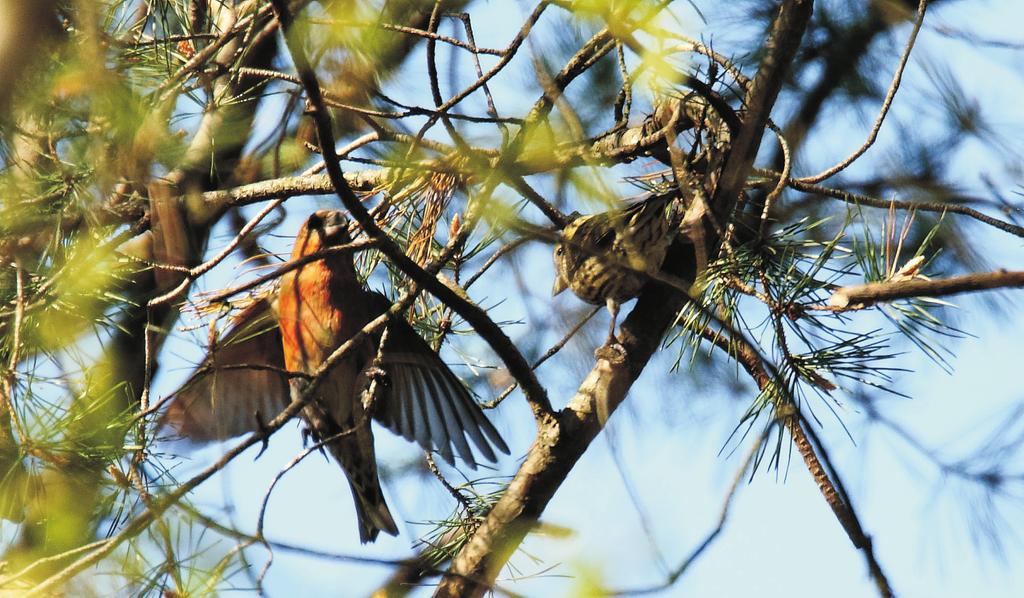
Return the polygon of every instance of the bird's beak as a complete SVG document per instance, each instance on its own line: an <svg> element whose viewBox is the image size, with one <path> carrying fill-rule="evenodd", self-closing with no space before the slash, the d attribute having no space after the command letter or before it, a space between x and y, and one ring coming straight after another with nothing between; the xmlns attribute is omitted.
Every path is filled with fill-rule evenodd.
<svg viewBox="0 0 1024 598"><path fill-rule="evenodd" d="M323 228L323 234L325 238L332 240L338 239L343 236L347 236L347 222L340 222L326 225Z"/></svg>
<svg viewBox="0 0 1024 598"><path fill-rule="evenodd" d="M330 244L342 244L350 242L350 237L348 233L348 221L342 212L336 210L326 211L317 212L321 219L320 233L324 241Z"/></svg>
<svg viewBox="0 0 1024 598"><path fill-rule="evenodd" d="M566 289L568 285L566 280L561 276L556 276L556 278L552 290L552 296L556 296L561 293Z"/></svg>

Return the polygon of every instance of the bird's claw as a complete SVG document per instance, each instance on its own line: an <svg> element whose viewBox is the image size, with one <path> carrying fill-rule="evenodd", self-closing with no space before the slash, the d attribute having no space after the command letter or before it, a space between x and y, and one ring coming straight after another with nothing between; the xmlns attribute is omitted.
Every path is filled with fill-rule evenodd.
<svg viewBox="0 0 1024 598"><path fill-rule="evenodd" d="M389 384L389 376L387 371L382 368L375 365L373 365L365 369L365 375L368 380L377 382L380 384Z"/></svg>
<svg viewBox="0 0 1024 598"><path fill-rule="evenodd" d="M320 438L313 429L306 427L300 429L302 440L302 444L304 449L308 447L309 441L311 440L317 443L321 440ZM328 456L324 446L322 445L318 447L318 451L326 458Z"/></svg>
<svg viewBox="0 0 1024 598"><path fill-rule="evenodd" d="M610 339L610 341L597 349L594 354L596 358L605 360L614 365L619 365L625 362L626 356L626 350L616 339Z"/></svg>
<svg viewBox="0 0 1024 598"><path fill-rule="evenodd" d="M364 408L372 413L375 407L375 403L384 390L390 387L390 378L387 371L376 365L371 365L364 370L367 382L361 394L361 398Z"/></svg>
<svg viewBox="0 0 1024 598"><path fill-rule="evenodd" d="M261 437L261 447L253 460L256 461L262 456L269 446L270 431L263 419L262 415L258 409L254 413L256 427Z"/></svg>

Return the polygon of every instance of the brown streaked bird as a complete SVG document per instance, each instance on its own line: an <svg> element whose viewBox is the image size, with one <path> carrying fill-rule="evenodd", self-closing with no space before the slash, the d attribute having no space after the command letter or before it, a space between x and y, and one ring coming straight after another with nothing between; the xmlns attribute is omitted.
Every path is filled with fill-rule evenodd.
<svg viewBox="0 0 1024 598"><path fill-rule="evenodd" d="M454 464L456 454L473 469L478 464L471 443L487 461L497 461L494 448L508 455L508 447L459 379L406 321L391 317L380 365L385 377L372 408L372 418L426 450L436 450L445 461ZM234 334L251 337L234 345L263 345L265 351L253 362L270 366L278 358L269 346L279 334L281 367L312 375L330 354L369 322L389 309L392 303L381 294L367 290L357 277L351 252L332 254L283 275L276 303L277 326L263 326L262 331L246 322L237 323L225 340L226 346ZM362 399L383 333L379 330L364 339L326 373L302 416L316 439L328 438L348 430L354 430L327 443L327 449L342 467L352 488L359 524L361 542L374 541L381 530L394 536L399 532L380 488L371 429ZM168 410L164 420L186 436L201 440L204 434L223 431L235 434L259 428L257 413L269 417L278 412L265 410L273 400L282 408L289 400L283 375L271 369L222 369L239 359L254 358L257 350L236 350L236 355L213 357L197 379L186 383ZM327 248L351 242L347 220L341 211L322 210L311 215L299 230L292 253L293 260ZM237 371L251 374L266 390L246 395L231 390L244 387ZM271 301L251 307L255 318L274 312ZM218 422L213 426L197 424L197 412ZM218 388L209 379L214 373L221 380ZM303 385L292 383L292 395Z"/></svg>
<svg viewBox="0 0 1024 598"><path fill-rule="evenodd" d="M623 209L576 217L563 229L561 237L554 250L556 277L552 292L553 297L569 288L581 300L594 305L605 305L611 315L609 334L605 344L611 346L615 341L615 328L620 305L637 296L642 288L661 267L672 238L672 220L666 212L676 194L666 193L641 200Z"/></svg>

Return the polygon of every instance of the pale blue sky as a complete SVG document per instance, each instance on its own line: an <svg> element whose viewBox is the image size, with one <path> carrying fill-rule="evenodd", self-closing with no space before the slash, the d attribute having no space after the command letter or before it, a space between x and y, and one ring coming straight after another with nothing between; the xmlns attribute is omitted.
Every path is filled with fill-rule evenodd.
<svg viewBox="0 0 1024 598"><path fill-rule="evenodd" d="M513 562L522 576L543 572L547 575L507 586L527 596L573 596L594 576L613 589L651 585L664 578L663 558L672 567L713 527L724 495L744 450L718 453L753 393L748 383L736 394L725 393L721 384L700 384L701 368L664 377L653 373L668 369L670 354L652 362L609 428L584 456L545 512L544 522L574 530L568 538L530 536ZM961 487L938 477L930 463L887 430L864 427L856 404L839 395L851 439L819 403L824 436L893 586L902 597L1024 596L1024 557L1021 501L1006 503L1009 526L1002 560L971 543ZM855 597L875 595L862 558L849 542L795 453L790 466L778 474L764 470L739 492L723 535L665 596ZM954 457L975 444L1024 398L1019 372L1023 357L1020 295L1006 292L996 299L1005 309L994 319L988 303L961 299L959 326L977 336L952 343L954 372L947 375L912 349L899 363L915 371L897 375L894 387L912 399L884 398L882 411L929 445ZM266 531L271 539L354 556L398 558L410 555L410 544L430 527L409 525L397 539L384 536L374 545L359 546L349 490L335 463L315 454L288 475L273 495ZM928 89L919 59L946 60L971 94L1019 148L1024 51L977 50L940 36L925 27L893 115L911 131L928 130L931 114L918 91ZM252 531L260 501L273 474L300 450L299 434L291 425L276 436L258 463L245 455L196 492L194 499L213 514L230 494L235 525ZM278 551L265 583L271 596L359 596L373 588L389 573L387 568L301 557ZM994 38L1021 42L1019 3L990 1L935 8L927 21L967 28ZM453 501L437 483L403 479L385 489L397 520L420 521L445 516ZM514 452L499 465L501 474L511 474L532 439L532 419L517 394L493 414ZM519 11L491 1L474 10L477 42L500 47L520 20ZM857 119L838 118L835 135L819 142L822 167L860 144L875 113L872 107ZM984 252L991 266L1021 269L1021 240L976 225L968 230L991 249ZM563 405L589 365L582 358L539 370L557 407ZM988 171L996 149L970 143L956 163L966 185L976 186L980 172ZM537 246L519 264L520 274L547 290L553 275L546 248ZM654 531L652 547L610 454L610 436ZM417 454L414 447L381 430L376 438L384 466ZM507 329L514 340L552 343L561 333L520 324ZM303 213L330 200L289 200L290 220L280 231L290 235ZM496 272L474 290L473 297L497 301L503 276ZM605 331L604 314L592 323L576 352L585 356ZM888 127L866 161L884 157L887 144L899 143L899 131ZM220 446L197 451L178 477L219 454ZM511 298L495 313L521 318L528 312L521 299ZM160 377L157 392L169 392L185 372ZM541 291L528 302L532 311L544 310L550 300ZM195 349L176 341L168 349L195 359ZM567 293L555 302L562 310L579 306ZM499 107L507 111L523 99L499 97ZM259 547L248 552L258 569L266 555ZM902 46L908 27L896 31L895 47ZM878 74L888 82L892 64ZM460 340L469 351L481 344ZM714 20L703 34L719 31ZM699 22L685 20L699 34Z"/></svg>

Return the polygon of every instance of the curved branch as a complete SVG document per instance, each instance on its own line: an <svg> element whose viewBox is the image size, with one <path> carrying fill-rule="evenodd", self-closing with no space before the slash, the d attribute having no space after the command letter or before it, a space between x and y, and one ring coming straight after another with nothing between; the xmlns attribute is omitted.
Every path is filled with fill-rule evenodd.
<svg viewBox="0 0 1024 598"><path fill-rule="evenodd" d="M906 43L891 83L874 124L865 142L850 155L832 167L818 174L798 179L801 183L818 183L831 177L845 169L864 154L875 142L901 83L903 73L923 22L928 2L924 0L919 0L916 17L909 37Z"/></svg>

